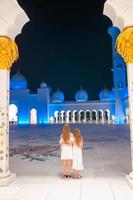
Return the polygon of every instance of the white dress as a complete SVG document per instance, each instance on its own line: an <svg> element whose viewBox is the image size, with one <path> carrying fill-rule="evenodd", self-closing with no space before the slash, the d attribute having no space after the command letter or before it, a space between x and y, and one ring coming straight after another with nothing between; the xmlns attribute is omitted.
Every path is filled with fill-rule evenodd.
<svg viewBox="0 0 133 200"><path fill-rule="evenodd" d="M75 144L73 146L73 164L72 168L76 170L83 170L84 167L83 167L82 152L82 148L78 146Z"/></svg>
<svg viewBox="0 0 133 200"><path fill-rule="evenodd" d="M61 160L72 160L73 158L73 148L71 143L74 141L73 135L71 132L70 137L70 144L65 144L64 145L63 140L61 137L59 144L60 142L60 144L63 143L62 146L61 153Z"/></svg>

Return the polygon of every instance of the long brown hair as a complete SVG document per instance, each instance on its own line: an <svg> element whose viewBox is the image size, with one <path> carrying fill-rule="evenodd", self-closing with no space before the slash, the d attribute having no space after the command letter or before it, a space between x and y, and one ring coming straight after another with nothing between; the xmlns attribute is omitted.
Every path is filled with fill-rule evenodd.
<svg viewBox="0 0 133 200"><path fill-rule="evenodd" d="M79 129L76 128L74 131L74 135L73 133L75 140L75 142L77 146L80 146L81 140L82 142L82 137Z"/></svg>
<svg viewBox="0 0 133 200"><path fill-rule="evenodd" d="M70 128L68 124L64 124L62 132L62 137L63 141L65 144L69 144L70 142Z"/></svg>

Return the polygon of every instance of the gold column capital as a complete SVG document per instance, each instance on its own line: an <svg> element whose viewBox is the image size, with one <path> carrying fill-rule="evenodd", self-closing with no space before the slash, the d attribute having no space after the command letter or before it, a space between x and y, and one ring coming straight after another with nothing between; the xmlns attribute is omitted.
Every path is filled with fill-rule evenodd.
<svg viewBox="0 0 133 200"><path fill-rule="evenodd" d="M7 36L0 36L0 69L3 69L10 70L11 67L13 63L17 60L19 56L17 44L14 42L16 41L14 41Z"/></svg>
<svg viewBox="0 0 133 200"><path fill-rule="evenodd" d="M133 63L133 26L129 26L131 27L126 27L119 35L117 38L116 43L116 47L118 52L124 59L126 63L126 64Z"/></svg>

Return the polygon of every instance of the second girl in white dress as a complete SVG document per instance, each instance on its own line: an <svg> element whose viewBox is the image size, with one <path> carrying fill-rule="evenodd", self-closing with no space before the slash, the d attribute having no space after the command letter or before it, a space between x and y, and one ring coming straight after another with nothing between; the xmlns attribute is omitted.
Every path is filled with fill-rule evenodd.
<svg viewBox="0 0 133 200"><path fill-rule="evenodd" d="M74 170L74 177L76 178L80 178L80 170L83 170L84 167L83 166L82 154L83 142L83 137L82 137L79 129L75 129L73 136L74 136L73 149L73 167L72 167Z"/></svg>

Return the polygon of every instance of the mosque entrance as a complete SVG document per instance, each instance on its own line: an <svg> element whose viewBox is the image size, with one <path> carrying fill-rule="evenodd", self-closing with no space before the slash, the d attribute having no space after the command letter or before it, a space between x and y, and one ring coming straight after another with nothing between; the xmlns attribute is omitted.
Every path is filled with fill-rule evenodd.
<svg viewBox="0 0 133 200"><path fill-rule="evenodd" d="M37 111L34 107L32 110L31 108L30 115L30 124L37 124Z"/></svg>
<svg viewBox="0 0 133 200"><path fill-rule="evenodd" d="M17 117L18 110L17 106L14 104L10 104L9 107L9 123L12 124L17 124L18 122L18 115Z"/></svg>

